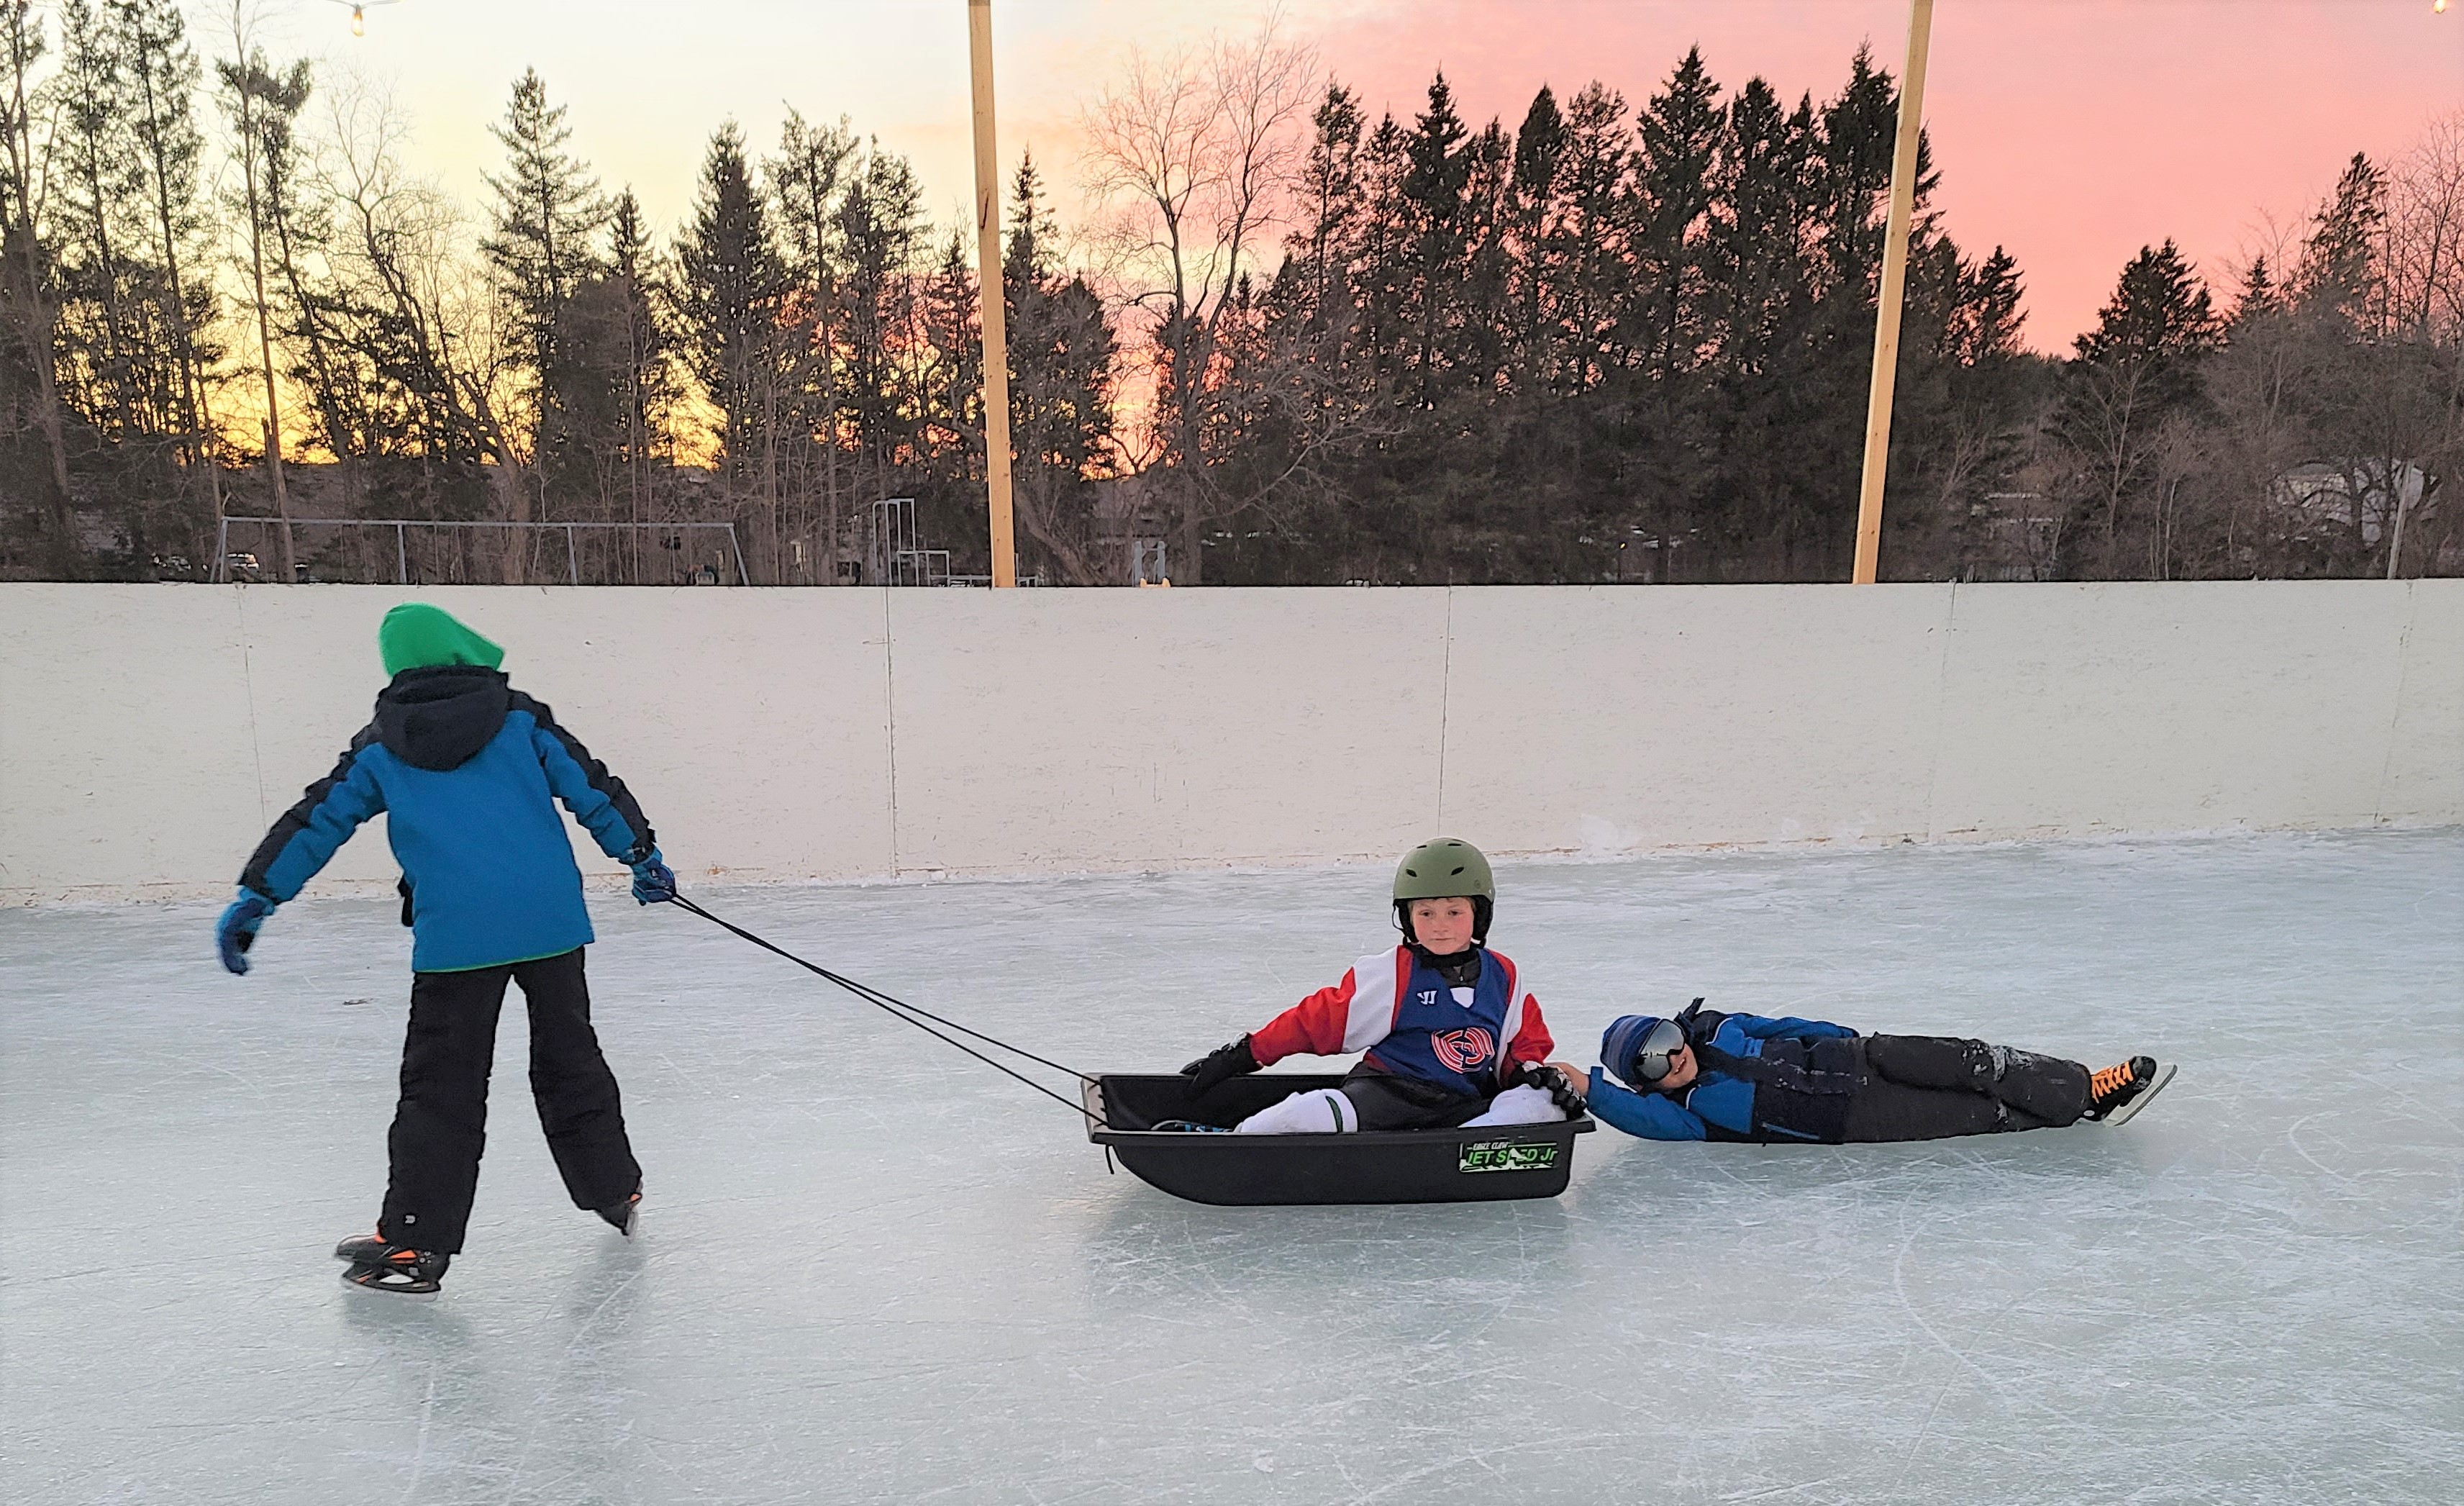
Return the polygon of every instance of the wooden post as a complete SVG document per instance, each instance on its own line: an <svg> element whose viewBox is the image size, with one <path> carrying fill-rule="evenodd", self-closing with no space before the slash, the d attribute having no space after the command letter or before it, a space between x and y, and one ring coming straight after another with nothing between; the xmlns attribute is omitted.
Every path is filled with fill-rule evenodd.
<svg viewBox="0 0 2464 1506"><path fill-rule="evenodd" d="M1889 455L1892 406L1900 340L1933 0L1912 0L1906 60L1901 82L1898 123L1871 380L1853 576L1855 584L1873 584L1878 576L1879 541Z"/></svg>
<svg viewBox="0 0 2464 1506"><path fill-rule="evenodd" d="M992 585L997 588L1016 586L1016 574L1002 251L1000 240L1000 162L996 145L990 0L968 0L972 78L976 213L983 352L983 382Z"/></svg>

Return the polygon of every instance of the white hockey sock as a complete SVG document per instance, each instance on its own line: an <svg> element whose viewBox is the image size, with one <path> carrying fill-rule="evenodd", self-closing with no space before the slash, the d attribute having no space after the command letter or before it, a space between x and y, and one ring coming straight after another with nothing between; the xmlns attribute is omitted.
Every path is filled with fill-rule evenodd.
<svg viewBox="0 0 2464 1506"><path fill-rule="evenodd" d="M1545 1089L1525 1085L1507 1090L1496 1096L1485 1113L1465 1122L1465 1127L1540 1123L1565 1120L1568 1117Z"/></svg>
<svg viewBox="0 0 2464 1506"><path fill-rule="evenodd" d="M1350 1099L1337 1089L1322 1088L1295 1094L1248 1117L1236 1126L1236 1134L1350 1133L1359 1130L1356 1111Z"/></svg>

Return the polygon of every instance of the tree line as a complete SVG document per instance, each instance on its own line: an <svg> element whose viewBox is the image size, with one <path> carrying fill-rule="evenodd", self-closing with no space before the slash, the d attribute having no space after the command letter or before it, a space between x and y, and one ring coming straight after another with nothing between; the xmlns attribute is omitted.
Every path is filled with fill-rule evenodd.
<svg viewBox="0 0 2464 1506"><path fill-rule="evenodd" d="M405 163L406 122L383 96L267 55L237 8L224 35L192 38L176 0L0 0L0 575L21 578L205 578L230 517L296 520L231 528L252 578L642 581L735 578L694 523L728 522L755 583L826 584L986 573L978 288L965 229L934 225L911 164L852 125L788 113L765 146L730 122L709 140L689 213L662 237L629 188L603 186L535 71L512 84L482 206L469 214ZM1406 119L1371 114L1308 50L1266 33L1164 59L1133 55L1085 107L1077 222L1055 217L1043 166L1023 157L1008 181L1003 255L1021 568L1048 583L1362 583L1836 580L1846 574L1898 99L1893 79L1860 50L1837 94L1787 100L1759 78L1729 90L1690 51L1639 105L1598 81L1564 98L1543 86L1514 127L1466 119L1441 75ZM2056 357L2023 343L2023 272L2006 252L1963 249L1942 221L1929 145L1922 153L1882 560L1889 578L2090 579L2453 573L2464 552L2443 484L2464 453L2464 121L2449 118L2390 165L2357 156L2323 202L2211 287L2169 240L2128 262L2095 327ZM533 528L333 529L303 519L627 525L560 537Z"/></svg>

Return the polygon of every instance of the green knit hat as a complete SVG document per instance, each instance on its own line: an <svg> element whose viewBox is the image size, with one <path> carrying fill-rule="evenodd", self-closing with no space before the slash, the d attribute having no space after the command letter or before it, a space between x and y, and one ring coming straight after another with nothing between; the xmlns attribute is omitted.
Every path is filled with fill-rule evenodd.
<svg viewBox="0 0 2464 1506"><path fill-rule="evenodd" d="M426 604L408 603L393 607L383 619L378 635L384 668L389 678L410 669L458 665L499 668L504 651L442 609Z"/></svg>

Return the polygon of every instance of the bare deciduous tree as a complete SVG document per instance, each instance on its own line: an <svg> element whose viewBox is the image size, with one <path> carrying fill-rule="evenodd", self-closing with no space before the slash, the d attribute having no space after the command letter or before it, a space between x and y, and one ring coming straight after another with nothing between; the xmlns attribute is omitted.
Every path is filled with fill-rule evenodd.
<svg viewBox="0 0 2464 1506"><path fill-rule="evenodd" d="M0 309L25 356L36 428L42 432L50 463L50 484L40 510L53 569L71 578L82 572L83 561L71 497L63 410L55 361L58 308L44 223L52 181L50 123L44 120L36 71L47 49L34 0L0 0L0 64L9 70L0 100L0 252L5 252L5 266L0 266Z"/></svg>
<svg viewBox="0 0 2464 1506"><path fill-rule="evenodd" d="M483 463L496 518L517 523L532 520L528 458L506 416L505 387L517 355L514 331L500 323L483 276L468 253L466 225L450 197L402 169L399 152L406 122L387 96L361 85L330 94L327 188L344 224L336 272L371 302L383 360L408 400L423 409L422 422L447 458L468 449ZM507 530L498 565L508 584L524 580L534 542L521 529Z"/></svg>
<svg viewBox="0 0 2464 1506"><path fill-rule="evenodd" d="M278 74L269 63L257 40L255 8L249 0L232 0L228 16L232 56L216 64L236 144L232 162L239 174L240 233L257 337L265 405L261 438L276 513L282 579L293 580L297 565L282 456L282 418L265 266L272 227L264 193L270 117L286 120L297 113L308 91L308 70L304 60Z"/></svg>
<svg viewBox="0 0 2464 1506"><path fill-rule="evenodd" d="M1230 515L1254 498L1225 490L1212 473L1209 433L1227 319L1294 182L1306 147L1300 129L1317 83L1314 50L1284 39L1273 20L1243 40L1219 38L1203 49L1160 58L1133 52L1120 78L1084 112L1086 187L1095 202L1111 210L1111 270L1125 305L1144 315L1154 374L1145 464L1169 478L1159 492L1175 516L1175 576L1193 584L1202 577L1200 551L1206 524Z"/></svg>
<svg viewBox="0 0 2464 1506"><path fill-rule="evenodd" d="M2387 230L2387 305L2392 322L2423 339L2453 339L2464 326L2464 110L2436 119L2392 174Z"/></svg>
<svg viewBox="0 0 2464 1506"><path fill-rule="evenodd" d="M2393 331L2426 356L2420 375L2438 398L2415 455L2424 500L2447 489L2440 484L2456 476L2464 451L2464 110L2438 118L2392 174L2386 249L2388 316ZM2407 517L2407 477L2398 476L2386 569L2390 580L2402 572ZM2440 544L2454 526L2453 497L2436 521Z"/></svg>

